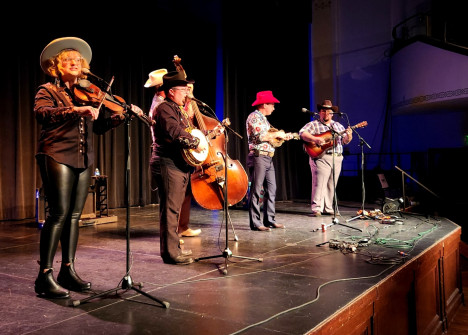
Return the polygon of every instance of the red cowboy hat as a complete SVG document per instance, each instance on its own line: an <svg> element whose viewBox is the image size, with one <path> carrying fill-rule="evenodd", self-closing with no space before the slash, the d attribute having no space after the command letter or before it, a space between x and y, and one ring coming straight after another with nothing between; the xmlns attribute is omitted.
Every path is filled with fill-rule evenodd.
<svg viewBox="0 0 468 335"><path fill-rule="evenodd" d="M257 93L256 98L256 99L252 105L253 106L255 106L266 103L279 103L280 101L273 96L272 91L261 91Z"/></svg>

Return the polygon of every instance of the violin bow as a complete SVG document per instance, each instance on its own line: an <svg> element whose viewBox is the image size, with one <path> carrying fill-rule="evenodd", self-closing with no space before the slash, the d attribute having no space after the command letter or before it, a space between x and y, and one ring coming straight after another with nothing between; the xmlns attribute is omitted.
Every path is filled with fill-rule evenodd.
<svg viewBox="0 0 468 335"><path fill-rule="evenodd" d="M97 108L99 111L103 103L105 98L106 98L106 96L110 90L110 88L114 80L114 76L113 76L108 84L108 86L102 98L98 107Z"/></svg>

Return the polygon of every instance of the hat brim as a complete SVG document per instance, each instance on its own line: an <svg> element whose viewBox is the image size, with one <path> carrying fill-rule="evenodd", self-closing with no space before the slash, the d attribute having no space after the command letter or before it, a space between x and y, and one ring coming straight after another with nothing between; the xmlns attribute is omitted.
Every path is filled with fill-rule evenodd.
<svg viewBox="0 0 468 335"><path fill-rule="evenodd" d="M252 106L255 106L267 103L279 103L281 102L277 99L273 97L274 98L264 99L258 99L253 102L255 103L252 103Z"/></svg>
<svg viewBox="0 0 468 335"><path fill-rule="evenodd" d="M319 111L323 109L327 110L331 110L336 113L337 111L338 113L338 106L334 106L328 107L330 106L325 106L318 104L317 105L317 110Z"/></svg>
<svg viewBox="0 0 468 335"><path fill-rule="evenodd" d="M196 82L193 80L173 80L165 83L163 82L162 86L159 88L162 90L167 90L173 87L180 86L187 86L188 84L192 84Z"/></svg>
<svg viewBox="0 0 468 335"><path fill-rule="evenodd" d="M157 86L161 86L163 83L163 76L169 72L165 69L160 69L158 70L153 71L149 74L149 78L144 85L144 87L148 88L150 87Z"/></svg>
<svg viewBox="0 0 468 335"><path fill-rule="evenodd" d="M153 80L149 79L148 79L146 83L144 85L145 89L146 88L152 87L157 85Z"/></svg>
<svg viewBox="0 0 468 335"><path fill-rule="evenodd" d="M81 55L87 62L89 64L92 58L92 52L91 48L88 43L81 39L76 37L62 37L54 40L47 45L42 52L40 56L40 64L43 71L47 74L47 61L51 58L55 56L61 51L67 49L72 49L78 51Z"/></svg>

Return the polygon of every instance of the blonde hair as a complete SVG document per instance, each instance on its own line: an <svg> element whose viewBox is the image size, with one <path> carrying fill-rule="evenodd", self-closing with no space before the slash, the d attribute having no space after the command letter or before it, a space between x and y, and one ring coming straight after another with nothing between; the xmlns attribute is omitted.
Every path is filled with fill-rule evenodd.
<svg viewBox="0 0 468 335"><path fill-rule="evenodd" d="M81 55L78 50L72 49L65 49L61 51L56 55L48 59L46 68L49 75L55 78L59 78L60 71L59 68L61 66L63 57L64 54L69 52L72 51L76 52ZM82 57L81 58L81 67L89 69L90 67L87 61ZM79 78L82 79L86 79L87 77L85 74L81 74Z"/></svg>

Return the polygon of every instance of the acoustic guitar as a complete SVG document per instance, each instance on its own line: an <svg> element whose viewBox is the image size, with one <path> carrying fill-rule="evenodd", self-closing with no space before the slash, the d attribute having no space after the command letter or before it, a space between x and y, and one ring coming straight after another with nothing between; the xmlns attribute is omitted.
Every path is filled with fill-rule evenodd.
<svg viewBox="0 0 468 335"><path fill-rule="evenodd" d="M327 131L325 132L314 136L322 138L324 140L324 144L318 145L313 142L305 142L303 146L308 155L313 158L320 158L327 150L333 146L333 136L331 131ZM351 129L361 128L367 126L367 121L363 121L351 127ZM344 134L346 130L338 133L336 136L340 136Z"/></svg>

